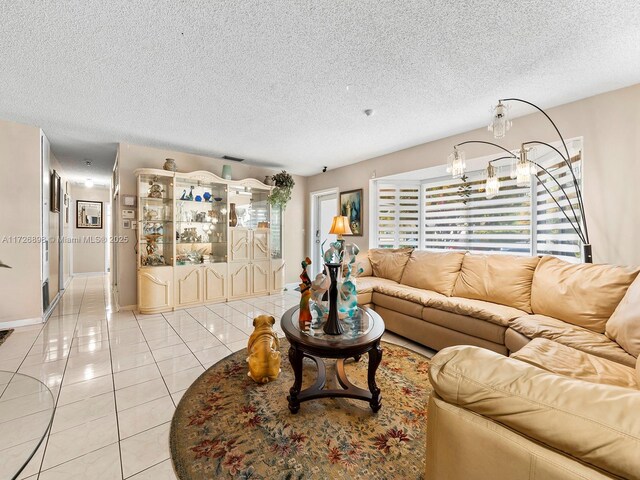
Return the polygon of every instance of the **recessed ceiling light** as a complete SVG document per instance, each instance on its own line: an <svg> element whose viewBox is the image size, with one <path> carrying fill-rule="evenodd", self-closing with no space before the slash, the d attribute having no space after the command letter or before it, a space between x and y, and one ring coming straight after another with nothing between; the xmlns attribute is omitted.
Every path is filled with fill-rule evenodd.
<svg viewBox="0 0 640 480"><path fill-rule="evenodd" d="M374 114L374 110L372 109L365 109L364 112L366 116L372 116Z"/></svg>

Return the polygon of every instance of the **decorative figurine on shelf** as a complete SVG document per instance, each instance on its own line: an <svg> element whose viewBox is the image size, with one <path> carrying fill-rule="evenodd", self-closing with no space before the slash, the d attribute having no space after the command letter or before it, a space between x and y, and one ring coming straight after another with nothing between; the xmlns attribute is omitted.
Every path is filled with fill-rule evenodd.
<svg viewBox="0 0 640 480"><path fill-rule="evenodd" d="M248 354L247 361L249 369L248 376L258 383L267 383L276 379L281 371L281 354L279 351L279 341L272 327L275 323L275 317L267 315L261 315L253 319L254 330L249 339L247 348Z"/></svg>
<svg viewBox="0 0 640 480"><path fill-rule="evenodd" d="M195 197L195 201L198 202L202 202L202 197L200 195L196 195Z"/></svg>
<svg viewBox="0 0 640 480"><path fill-rule="evenodd" d="M238 220L238 218L236 212L236 204L234 203L230 203L229 222L229 227L233 227L237 226Z"/></svg>
<svg viewBox="0 0 640 480"><path fill-rule="evenodd" d="M186 189L184 189L182 194L180 198L180 200L188 200L187 196Z"/></svg>
<svg viewBox="0 0 640 480"><path fill-rule="evenodd" d="M190 189L190 191L187 198L188 200L192 201L194 200L193 189L194 191L194 186L191 186Z"/></svg>
<svg viewBox="0 0 640 480"><path fill-rule="evenodd" d="M349 261L346 267L346 273L343 281L340 287L339 295L340 297L339 316L346 318L351 317L357 312L357 291L355 281L355 276L353 270L355 266L356 257L359 251L358 246L354 244L346 247L345 249L349 256ZM357 275L363 272L362 268L358 266Z"/></svg>
<svg viewBox="0 0 640 480"><path fill-rule="evenodd" d="M176 172L177 168L176 164L174 159L168 158L167 158L163 166L163 169L169 171Z"/></svg>
<svg viewBox="0 0 640 480"><path fill-rule="evenodd" d="M309 257L307 257L301 262L302 272L300 275L301 283L299 284L301 295L299 317L299 326L301 330L307 330L312 320L312 316L309 301L311 297L311 290L312 282L307 271L307 267L312 263Z"/></svg>
<svg viewBox="0 0 640 480"><path fill-rule="evenodd" d="M211 193L207 192L206 191L203 195L204 200L207 202L209 202L210 201L212 196Z"/></svg>
<svg viewBox="0 0 640 480"><path fill-rule="evenodd" d="M323 272L317 274L311 285L311 297L321 314L323 316L328 313L328 309L323 300L323 297L330 287L331 283L330 278Z"/></svg>
<svg viewBox="0 0 640 480"><path fill-rule="evenodd" d="M152 181L148 182L150 186L148 196L150 198L162 198L162 194L164 191L161 185L157 183L158 181L158 177L154 177Z"/></svg>

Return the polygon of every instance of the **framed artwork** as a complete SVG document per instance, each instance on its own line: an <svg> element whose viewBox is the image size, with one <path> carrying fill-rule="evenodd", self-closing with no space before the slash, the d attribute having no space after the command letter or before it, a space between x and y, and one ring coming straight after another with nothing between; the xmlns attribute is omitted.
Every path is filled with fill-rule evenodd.
<svg viewBox="0 0 640 480"><path fill-rule="evenodd" d="M361 189L340 192L340 207L341 215L347 217L349 221L350 227L354 236L363 236L362 211L362 202L363 190Z"/></svg>
<svg viewBox="0 0 640 480"><path fill-rule="evenodd" d="M54 169L51 175L50 188L51 195L50 196L50 211L56 213L60 211L60 202L61 182L61 178Z"/></svg>
<svg viewBox="0 0 640 480"><path fill-rule="evenodd" d="M99 229L103 229L103 203L99 201L94 201L76 200L76 228Z"/></svg>

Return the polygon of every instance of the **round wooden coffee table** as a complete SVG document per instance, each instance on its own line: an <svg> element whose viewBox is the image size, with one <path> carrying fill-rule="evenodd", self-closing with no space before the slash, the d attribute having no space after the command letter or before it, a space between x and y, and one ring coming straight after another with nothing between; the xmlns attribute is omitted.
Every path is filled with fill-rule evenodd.
<svg viewBox="0 0 640 480"><path fill-rule="evenodd" d="M368 308L360 309L352 318L343 320L345 332L339 335L326 335L322 328L324 324L315 317L308 331L301 331L298 320L299 307L293 307L283 314L281 322L282 329L290 344L289 359L294 371L295 379L288 398L289 410L294 414L299 411L301 402L326 397L340 397L363 400L368 402L374 413L381 408L382 396L375 379L376 372L382 358L382 350L380 340L385 330L384 320L374 311ZM345 360L351 358L358 362L364 353L368 353L368 390L355 386L347 379L344 368ZM301 391L304 357L314 360L317 366L317 379L313 385ZM325 358L337 359L336 364L337 379L342 389L325 389L326 375Z"/></svg>

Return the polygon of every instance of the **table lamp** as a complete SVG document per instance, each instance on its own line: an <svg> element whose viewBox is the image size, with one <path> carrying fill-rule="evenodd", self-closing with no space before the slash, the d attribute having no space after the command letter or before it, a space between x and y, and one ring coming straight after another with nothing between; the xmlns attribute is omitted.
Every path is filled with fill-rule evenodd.
<svg viewBox="0 0 640 480"><path fill-rule="evenodd" d="M344 246L344 242L343 235L352 235L352 231L351 231L348 218L345 216L334 216L331 228L329 232L331 234L337 234L337 240L340 244L340 253L342 253Z"/></svg>

